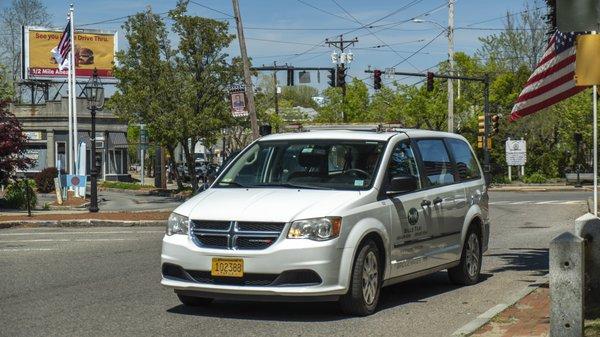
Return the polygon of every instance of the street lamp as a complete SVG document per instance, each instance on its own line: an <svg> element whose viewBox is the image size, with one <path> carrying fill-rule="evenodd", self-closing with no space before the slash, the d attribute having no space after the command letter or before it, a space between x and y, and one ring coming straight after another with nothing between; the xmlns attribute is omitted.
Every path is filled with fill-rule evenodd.
<svg viewBox="0 0 600 337"><path fill-rule="evenodd" d="M87 107L91 112L91 173L91 199L89 209L90 212L98 212L97 186L98 168L96 160L96 138L95 140L96 133L95 122L96 112L102 109L104 102L104 88L98 76L96 67L84 90L87 100Z"/></svg>

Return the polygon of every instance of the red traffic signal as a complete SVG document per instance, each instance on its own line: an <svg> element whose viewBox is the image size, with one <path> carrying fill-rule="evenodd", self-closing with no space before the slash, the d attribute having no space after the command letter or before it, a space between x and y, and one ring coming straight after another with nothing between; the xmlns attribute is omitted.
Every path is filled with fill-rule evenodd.
<svg viewBox="0 0 600 337"><path fill-rule="evenodd" d="M427 87L427 91L432 92L434 88L434 73L430 72L427 72L427 81L426 85Z"/></svg>
<svg viewBox="0 0 600 337"><path fill-rule="evenodd" d="M381 89L382 86L381 82L381 70L380 70L377 69L373 71L374 77L374 86L373 84L374 89L378 90Z"/></svg>

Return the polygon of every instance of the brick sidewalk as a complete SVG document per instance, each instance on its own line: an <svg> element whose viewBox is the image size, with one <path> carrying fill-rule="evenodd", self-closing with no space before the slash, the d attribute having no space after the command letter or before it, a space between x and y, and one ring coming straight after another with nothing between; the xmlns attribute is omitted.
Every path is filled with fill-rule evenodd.
<svg viewBox="0 0 600 337"><path fill-rule="evenodd" d="M482 337L545 337L549 336L549 305L550 301L549 296L549 290L547 285L539 288L523 298L513 305L496 316L486 324L474 332L471 336Z"/></svg>

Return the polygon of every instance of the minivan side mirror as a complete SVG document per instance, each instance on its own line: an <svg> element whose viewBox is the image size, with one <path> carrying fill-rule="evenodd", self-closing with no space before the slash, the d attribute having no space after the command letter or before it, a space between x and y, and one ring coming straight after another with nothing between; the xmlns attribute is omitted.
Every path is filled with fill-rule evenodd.
<svg viewBox="0 0 600 337"><path fill-rule="evenodd" d="M386 192L387 196L394 195L414 191L418 189L418 178L414 176L410 175L404 175L400 176L396 176L391 179L388 190Z"/></svg>

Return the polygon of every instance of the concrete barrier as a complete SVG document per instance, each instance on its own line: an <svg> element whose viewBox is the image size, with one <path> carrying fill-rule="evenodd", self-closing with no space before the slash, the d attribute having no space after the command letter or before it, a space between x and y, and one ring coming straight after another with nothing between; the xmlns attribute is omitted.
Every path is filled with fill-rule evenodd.
<svg viewBox="0 0 600 337"><path fill-rule="evenodd" d="M585 268L584 247L584 240L580 237L576 236L569 232L565 232L551 241L550 246L550 295L551 299L550 322L550 337L583 337L584 317L584 272Z"/></svg>
<svg viewBox="0 0 600 337"><path fill-rule="evenodd" d="M589 213L582 216L575 221L575 234L584 239L585 241L585 278L586 302L597 304L600 304L600 219L592 214Z"/></svg>

